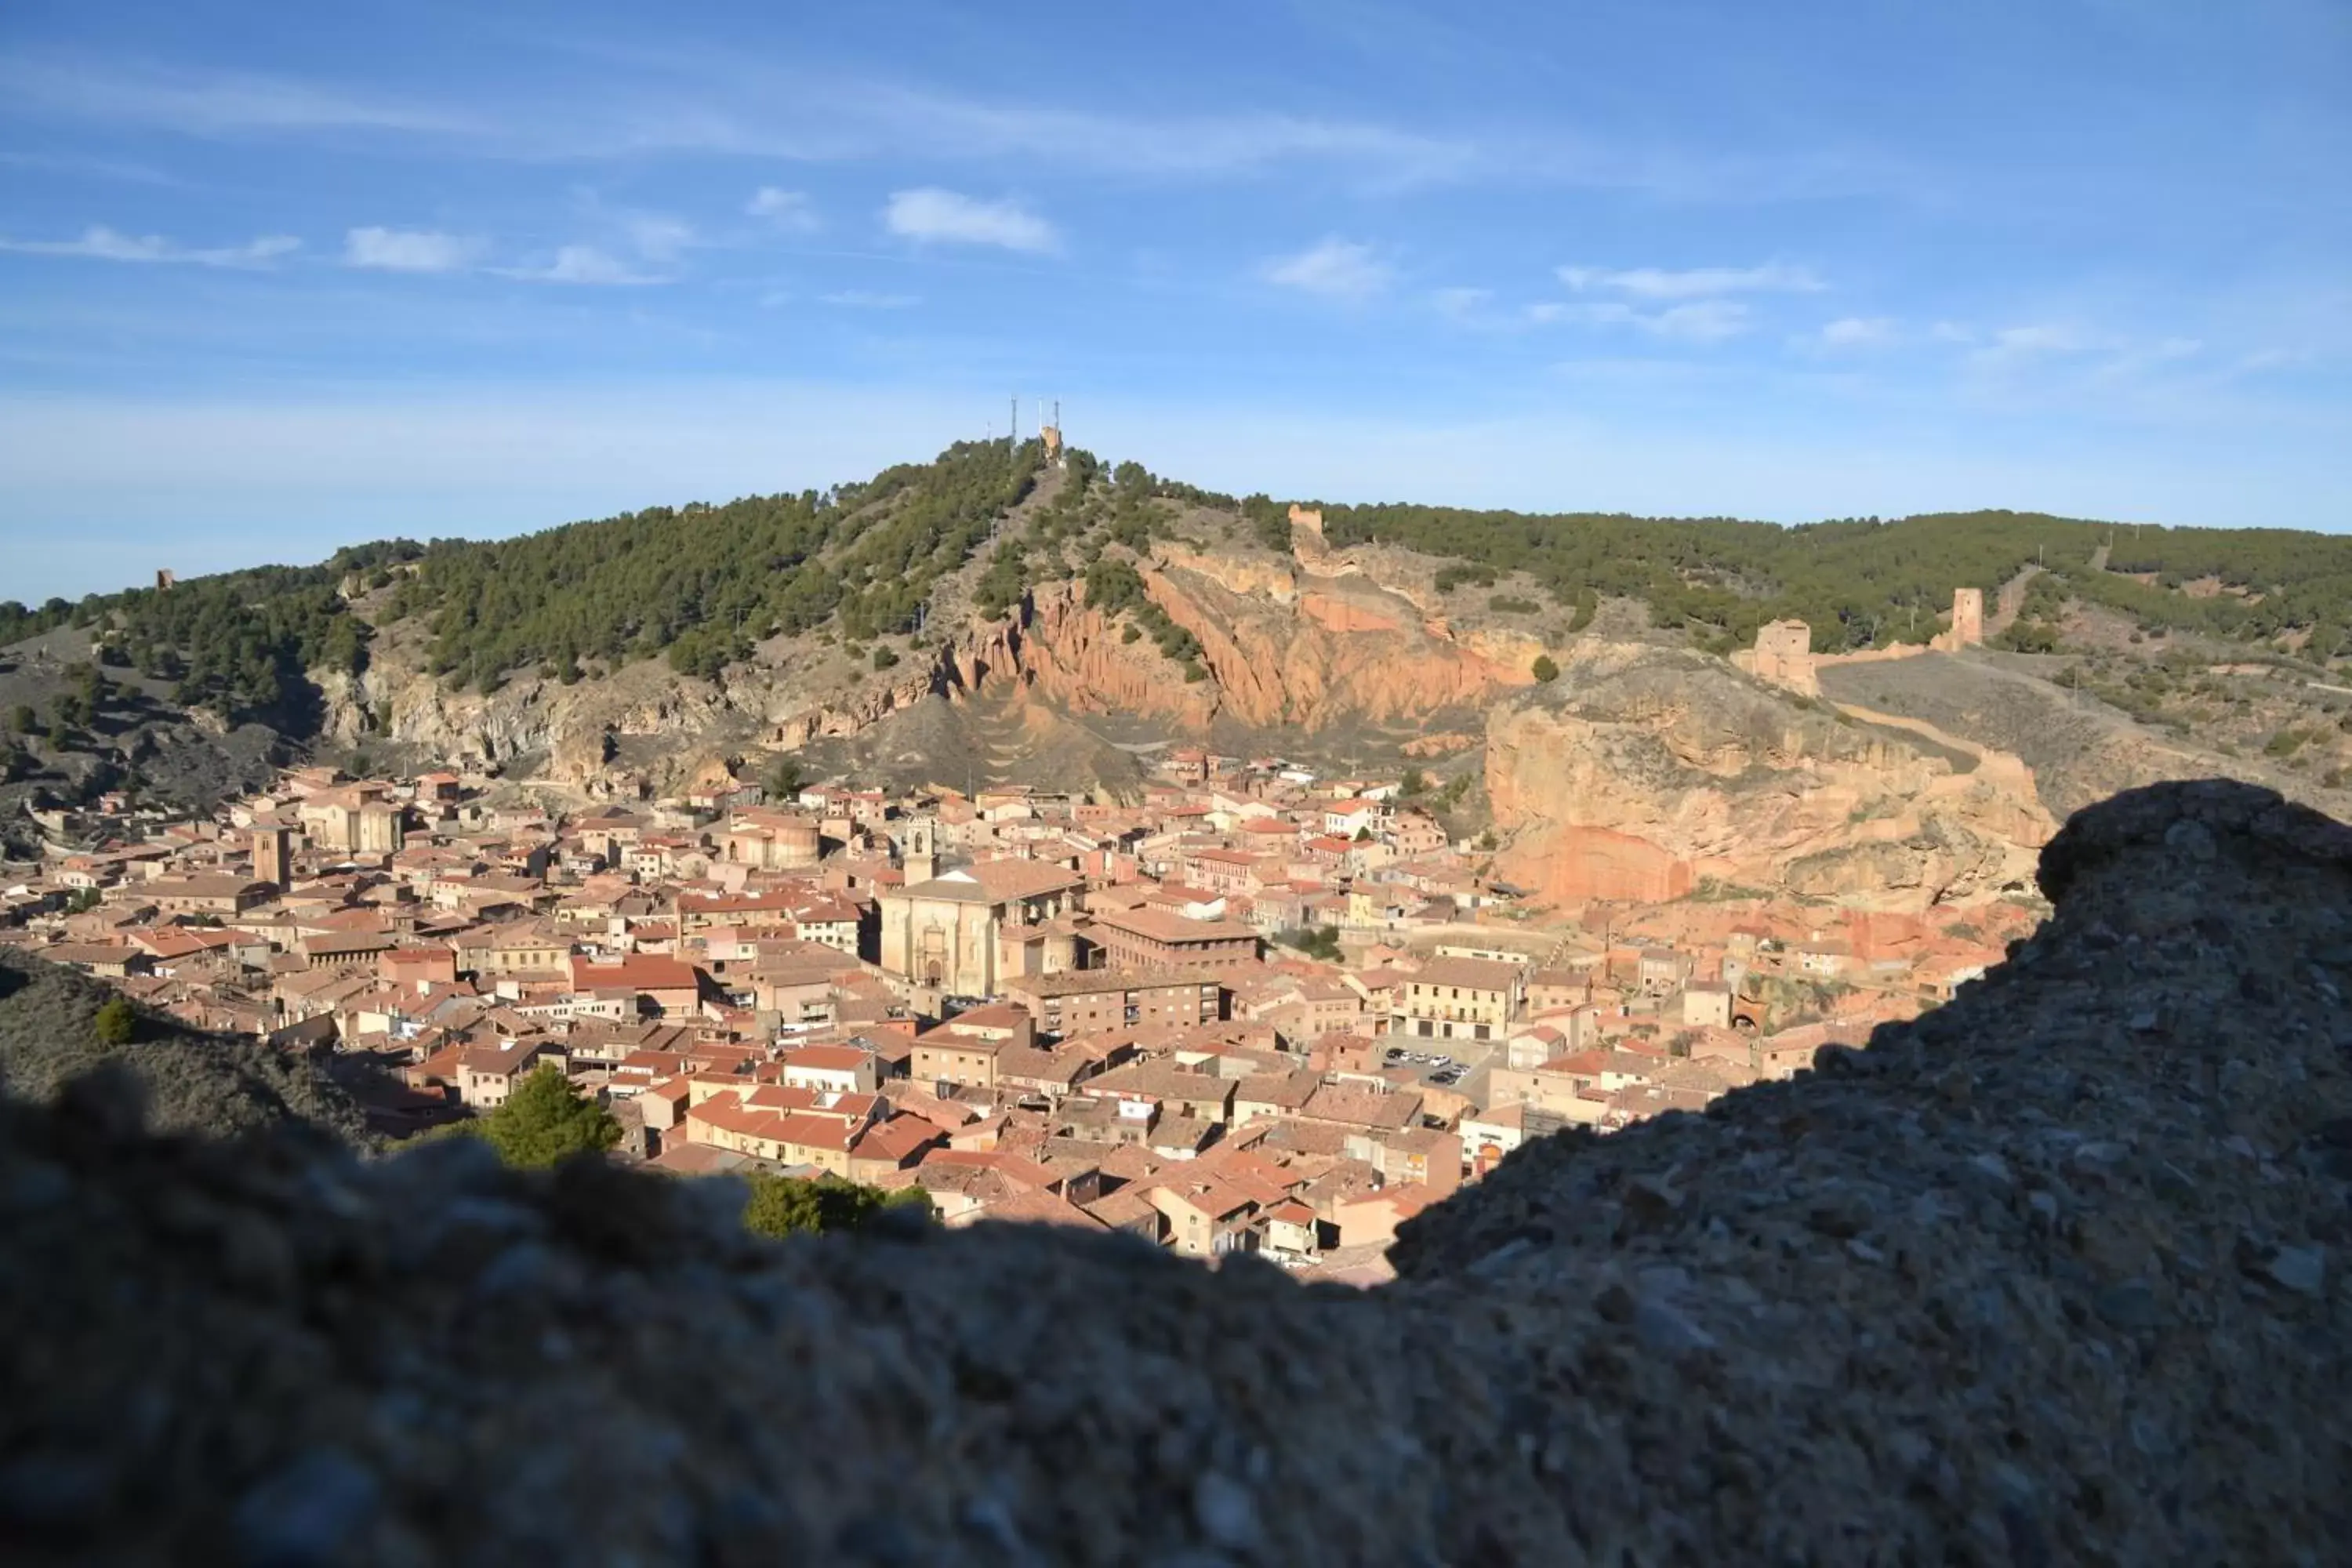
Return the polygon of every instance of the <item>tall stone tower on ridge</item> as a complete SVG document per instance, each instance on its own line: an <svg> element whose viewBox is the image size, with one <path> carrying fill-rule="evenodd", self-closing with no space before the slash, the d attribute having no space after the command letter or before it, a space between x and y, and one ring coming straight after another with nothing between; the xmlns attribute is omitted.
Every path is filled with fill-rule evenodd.
<svg viewBox="0 0 2352 1568"><path fill-rule="evenodd" d="M1952 641L1957 647L1983 642L1983 595L1980 588L1960 587L1954 590L1951 621Z"/></svg>

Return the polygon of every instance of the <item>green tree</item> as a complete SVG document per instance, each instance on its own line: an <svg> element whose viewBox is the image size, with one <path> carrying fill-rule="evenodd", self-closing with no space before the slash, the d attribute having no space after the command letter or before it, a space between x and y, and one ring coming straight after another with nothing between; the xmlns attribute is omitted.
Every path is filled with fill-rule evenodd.
<svg viewBox="0 0 2352 1568"><path fill-rule="evenodd" d="M777 758L770 768L764 782L764 789L771 802L795 797L808 784L805 766L798 757L787 755Z"/></svg>
<svg viewBox="0 0 2352 1568"><path fill-rule="evenodd" d="M1559 665L1548 655L1539 655L1532 661L1531 673L1538 683L1549 683L1556 679L1559 673Z"/></svg>
<svg viewBox="0 0 2352 1568"><path fill-rule="evenodd" d="M34 733L38 727L38 719L35 709L29 704L18 703L10 711L10 728L15 733L28 735Z"/></svg>
<svg viewBox="0 0 2352 1568"><path fill-rule="evenodd" d="M110 1045L129 1044L136 1036L139 1021L137 1014L127 999L116 995L98 1007L93 1022L94 1032L101 1042Z"/></svg>
<svg viewBox="0 0 2352 1568"><path fill-rule="evenodd" d="M1310 957L1331 963L1339 962L1343 954L1337 928L1329 925L1282 932L1276 939L1279 942L1295 948Z"/></svg>
<svg viewBox="0 0 2352 1568"><path fill-rule="evenodd" d="M548 1167L576 1152L609 1151L621 1138L620 1125L601 1104L580 1094L561 1068L550 1064L536 1068L482 1123L482 1132L508 1164L520 1168Z"/></svg>
<svg viewBox="0 0 2352 1568"><path fill-rule="evenodd" d="M1429 787L1428 777L1420 768L1407 768L1401 782L1400 793L1407 797L1417 797L1426 793Z"/></svg>
<svg viewBox="0 0 2352 1568"><path fill-rule="evenodd" d="M873 651L871 663L874 669L877 671L888 669L899 663L899 656L887 646L877 646Z"/></svg>
<svg viewBox="0 0 2352 1568"><path fill-rule="evenodd" d="M927 1192L913 1186L891 1192L847 1181L830 1173L812 1181L753 1172L750 1179L751 1193L743 1215L744 1226L754 1233L775 1237L857 1229L888 1209L918 1206L927 1217L933 1212Z"/></svg>

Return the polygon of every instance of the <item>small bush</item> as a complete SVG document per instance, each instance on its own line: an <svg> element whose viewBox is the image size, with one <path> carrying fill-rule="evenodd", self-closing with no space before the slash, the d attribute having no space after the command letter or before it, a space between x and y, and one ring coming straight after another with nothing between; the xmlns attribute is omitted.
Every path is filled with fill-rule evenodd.
<svg viewBox="0 0 2352 1568"><path fill-rule="evenodd" d="M139 1022L137 1014L127 999L119 996L108 1000L96 1010L93 1021L94 1031L100 1042L110 1045L126 1045L135 1037Z"/></svg>
<svg viewBox="0 0 2352 1568"><path fill-rule="evenodd" d="M1559 669L1555 661L1548 655L1539 655L1534 659L1531 668L1532 675L1538 683L1549 684L1559 677Z"/></svg>

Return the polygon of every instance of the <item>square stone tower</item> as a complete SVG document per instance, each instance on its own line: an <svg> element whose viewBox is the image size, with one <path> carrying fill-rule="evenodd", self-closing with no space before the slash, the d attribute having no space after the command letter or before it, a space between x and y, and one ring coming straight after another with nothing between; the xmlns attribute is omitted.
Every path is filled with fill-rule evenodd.
<svg viewBox="0 0 2352 1568"><path fill-rule="evenodd" d="M252 859L254 879L270 884L283 892L289 886L290 830L283 826L262 825L253 830Z"/></svg>
<svg viewBox="0 0 2352 1568"><path fill-rule="evenodd" d="M1980 644L1983 640L1983 595L1981 590L1974 587L1960 587L1954 590L1951 623L1952 640L1956 646Z"/></svg>

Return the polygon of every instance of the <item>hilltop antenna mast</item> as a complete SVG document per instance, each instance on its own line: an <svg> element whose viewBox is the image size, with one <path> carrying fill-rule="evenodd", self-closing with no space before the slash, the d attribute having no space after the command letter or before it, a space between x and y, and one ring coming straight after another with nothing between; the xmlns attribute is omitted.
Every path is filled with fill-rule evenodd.
<svg viewBox="0 0 2352 1568"><path fill-rule="evenodd" d="M1011 416L1008 427L1008 453L1017 451L1020 440L1018 434L1018 397L1015 394L1011 399Z"/></svg>

